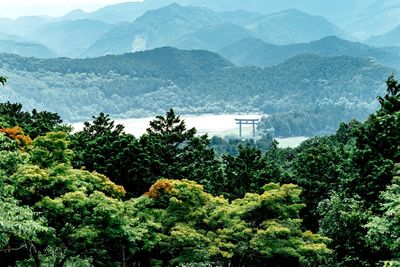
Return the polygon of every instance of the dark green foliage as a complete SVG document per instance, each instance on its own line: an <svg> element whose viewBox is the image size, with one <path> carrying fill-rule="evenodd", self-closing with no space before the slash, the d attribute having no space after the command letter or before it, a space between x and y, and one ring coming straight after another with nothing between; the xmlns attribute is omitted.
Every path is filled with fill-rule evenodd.
<svg viewBox="0 0 400 267"><path fill-rule="evenodd" d="M359 127L354 132L356 149L352 159L357 171L357 176L349 180L352 189L370 204L375 203L379 195L391 181L394 174L394 164L400 162L400 155L399 151L400 143L400 92L398 83L391 76L387 82L388 87L387 93L383 98L379 97L378 99L381 105L381 109L375 114L370 115L366 122Z"/></svg>
<svg viewBox="0 0 400 267"><path fill-rule="evenodd" d="M330 109L325 109L315 108L315 110L306 110L302 112L295 111L291 112L280 112L267 117L263 117L258 127L259 130L270 130L273 135L277 137L316 136L320 136L334 133L338 127L340 121L349 121L355 118L363 118L366 110L360 110L356 111L352 110L347 110L340 105L339 105Z"/></svg>
<svg viewBox="0 0 400 267"><path fill-rule="evenodd" d="M308 229L317 230L319 217L317 210L318 203L329 197L329 192L337 192L340 186L340 181L346 173L342 169L344 164L346 153L343 147L332 141L332 138L326 137L317 137L304 142L294 151L295 155L291 164L293 178L293 182L298 185L303 189L302 196L303 200L307 206L303 214L305 224Z"/></svg>
<svg viewBox="0 0 400 267"><path fill-rule="evenodd" d="M264 153L270 149L274 145L274 141L272 135L268 133L266 133L256 139L251 139L249 138L244 140L233 137L225 137L213 136L210 140L209 148L214 150L218 155L228 154L232 156L237 156L239 153L239 149L238 151L239 146L250 146L258 149Z"/></svg>
<svg viewBox="0 0 400 267"><path fill-rule="evenodd" d="M396 168L397 170L397 175L392 179L393 184L387 187L387 189L381 193L380 198L381 202L380 211L378 215L373 216L367 226L368 232L366 239L369 245L375 252L381 255L380 259L388 260L399 259L400 255L400 249L398 240L399 232L399 211L400 205L399 201L400 191L399 181L400 175L400 165L398 164Z"/></svg>
<svg viewBox="0 0 400 267"><path fill-rule="evenodd" d="M332 238L331 248L334 250L336 259L335 260L335 266L374 266L374 262L376 263L379 256L373 252L366 242L365 238L367 231L365 225L368 221L371 215L365 207L365 203L361 199L348 198L345 196L337 194L333 194L327 199L321 202L318 207L321 218L320 223L320 230L322 234Z"/></svg>
<svg viewBox="0 0 400 267"><path fill-rule="evenodd" d="M395 253L390 257L391 247L382 243L384 239L380 238L378 232L384 232L390 226L386 224L387 208L382 208L380 202L393 201L390 199L396 195L396 185L391 185L396 168L395 163L399 162L400 130L399 87L398 82L391 76L387 82L387 95L378 98L381 105L380 110L373 114L363 123L353 122L342 125L334 138L346 146L348 153L346 163L341 165L346 174L341 177L337 194L322 202L320 206L321 216L320 230L328 236L334 239L332 244L339 265L354 265L373 266L380 261L396 259ZM382 193L388 186L390 187L386 193ZM370 229L368 238L366 238L368 229ZM372 221L367 225L372 215Z"/></svg>
<svg viewBox="0 0 400 267"><path fill-rule="evenodd" d="M186 129L185 122L175 115L174 111L170 110L165 117L159 116L150 123L150 127L144 135L140 138L141 154L139 158L139 166L138 175L142 176L146 186L153 184L157 179L162 178L174 177L179 179L186 178L192 179L206 186L206 189L211 191L218 190L218 186L222 178L219 162L216 160L214 151L208 149L209 141L208 136L201 136L197 137L195 128Z"/></svg>
<svg viewBox="0 0 400 267"><path fill-rule="evenodd" d="M351 144L352 140L353 142L355 137L355 133L362 125L362 123L356 120L353 120L348 123L342 123L340 124L338 129L333 137L336 141L344 145Z"/></svg>
<svg viewBox="0 0 400 267"><path fill-rule="evenodd" d="M0 260L8 265L34 266L159 266L275 266L375 266L385 263L395 265L399 257L399 201L398 170L400 139L400 126L399 83L390 76L386 96L378 98L381 108L362 123L354 120L340 125L335 135L312 138L293 149L280 149L269 135L237 147L237 155L217 155L211 147L234 151L233 146L242 142L213 138L212 144L207 136L198 136L195 129L187 129L185 123L172 109L163 116L156 117L145 134L138 139L124 132L123 126L116 124L102 112L92 123L86 122L83 131L70 135L60 132L49 132L23 147L6 135L0 135ZM9 116L3 115L5 121L29 120L33 115L22 111L21 105L3 104ZM37 119L36 129L46 130L46 120ZM71 163L77 168L87 168L94 173L72 168ZM267 149L263 152L256 147L262 145ZM123 201L126 193L128 197L139 197ZM118 186L111 181L116 181L125 187ZM315 235L307 229L323 234Z"/></svg>
<svg viewBox="0 0 400 267"><path fill-rule="evenodd" d="M134 136L124 133L124 127L121 125L115 125L114 121L111 121L110 117L101 112L98 117L93 117L93 123L85 122L85 126L82 131L76 133L70 136L71 148L75 151L72 165L76 168L84 168L91 171L95 170L100 173L104 174L110 178L115 182L122 185L127 186L129 178L132 175L133 169L137 168L137 155L139 154L138 141Z"/></svg>
<svg viewBox="0 0 400 267"><path fill-rule="evenodd" d="M33 109L31 113L23 111L21 103L12 103L8 102L6 103L0 103L0 127L5 128L11 128L17 126L23 128L24 132L29 135L33 139L37 137L37 136L44 135L48 132L53 131L63 131L68 132L70 131L70 127L62 124L61 118L58 114L45 111L38 112L36 109Z"/></svg>
<svg viewBox="0 0 400 267"><path fill-rule="evenodd" d="M121 55L113 55L94 58L80 59L59 58L51 59L24 58L15 55L3 54L1 61L2 65L6 63L11 63L13 68L27 71L28 72L35 72L39 69L52 73L57 72L65 74L71 74L78 73L107 75L111 71L123 76L136 77L153 77L162 80L171 80L179 84L185 84L209 74L222 68L233 67L231 63L221 57L217 54L211 52L198 50L190 51L179 50L171 47L164 47L145 52L129 53ZM113 90L110 88L103 88L106 90Z"/></svg>
<svg viewBox="0 0 400 267"><path fill-rule="evenodd" d="M239 145L238 150L238 154L236 157L229 155L223 155L224 172L226 179L226 184L224 188L221 188L228 198L232 199L242 197L248 192L259 193L264 184L272 182L280 182L282 175L279 165L272 161L267 160L263 155L260 150L257 149L248 145L244 146Z"/></svg>
<svg viewBox="0 0 400 267"><path fill-rule="evenodd" d="M133 135L123 133L123 125L114 125L109 116L102 113L94 119L93 123L86 122L83 130L71 136L71 145L75 152L75 156L73 160L73 165L78 168L83 167L91 171L95 170L108 176L115 182L124 186L127 190L129 196L141 196L157 179L169 177L194 179L205 186L211 192L215 192L223 176L218 162L213 151L208 149L209 140L207 136L197 137L195 129L186 129L184 121L171 110L164 116L159 116L150 123L150 128L138 141Z"/></svg>

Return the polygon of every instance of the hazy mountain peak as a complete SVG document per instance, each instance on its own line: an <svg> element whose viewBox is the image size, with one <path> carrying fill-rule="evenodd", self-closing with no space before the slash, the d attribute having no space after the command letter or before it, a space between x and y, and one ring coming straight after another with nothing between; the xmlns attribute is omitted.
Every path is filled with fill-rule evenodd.
<svg viewBox="0 0 400 267"><path fill-rule="evenodd" d="M267 15L270 17L283 15L298 16L312 16L300 10L295 8L290 8L292 9L288 9L281 11L277 12Z"/></svg>
<svg viewBox="0 0 400 267"><path fill-rule="evenodd" d="M276 44L281 44L302 43L320 39L327 36L335 35L344 38L349 39L352 37L342 31L323 17L310 15L297 9L290 9L270 14L262 17L246 27L259 35L258 37L269 43Z"/></svg>
<svg viewBox="0 0 400 267"><path fill-rule="evenodd" d="M312 41L309 43L322 43L331 45L334 44L346 44L353 43L347 40L342 39L334 35L330 35L332 36L327 36L322 38L319 40ZM359 42L358 44L360 44Z"/></svg>
<svg viewBox="0 0 400 267"><path fill-rule="evenodd" d="M232 43L247 37L253 37L254 33L247 29L236 24L225 22L223 23L204 27L193 33L188 34L171 43L171 45L175 46L182 49L204 49L212 51L216 51Z"/></svg>
<svg viewBox="0 0 400 267"><path fill-rule="evenodd" d="M76 9L66 14L57 20L71 20L87 18L88 13L87 13L81 9Z"/></svg>
<svg viewBox="0 0 400 267"><path fill-rule="evenodd" d="M49 21L49 18L42 16L22 16L24 17L20 17L15 20L17 22L30 22L43 23Z"/></svg>
<svg viewBox="0 0 400 267"><path fill-rule="evenodd" d="M215 12L210 9L204 7L190 6L191 5L185 6L181 5L175 2L166 6L156 9L147 11L142 17L143 17L150 14L163 15L167 15L182 14L183 11L186 15L190 15L194 13L195 12L201 12L204 14L214 14Z"/></svg>
<svg viewBox="0 0 400 267"><path fill-rule="evenodd" d="M183 7L181 5L175 2L173 3L172 3L166 6L167 9L168 7L171 8L178 8Z"/></svg>

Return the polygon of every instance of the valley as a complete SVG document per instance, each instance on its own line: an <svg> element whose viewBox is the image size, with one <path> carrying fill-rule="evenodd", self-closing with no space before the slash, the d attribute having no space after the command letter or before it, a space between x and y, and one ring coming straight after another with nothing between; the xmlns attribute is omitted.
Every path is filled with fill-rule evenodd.
<svg viewBox="0 0 400 267"><path fill-rule="evenodd" d="M11 267L109 267L301 267L391 267L400 266L400 0L143 0L139 1L105 0L51 0L5 0L0 4L0 81L0 266ZM240 130L235 119L259 120L256 128L246 124Z"/></svg>

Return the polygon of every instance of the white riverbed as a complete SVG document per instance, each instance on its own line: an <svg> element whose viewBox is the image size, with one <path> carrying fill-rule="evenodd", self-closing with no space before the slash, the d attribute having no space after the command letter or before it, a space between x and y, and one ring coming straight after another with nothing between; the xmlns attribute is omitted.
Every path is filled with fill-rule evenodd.
<svg viewBox="0 0 400 267"><path fill-rule="evenodd" d="M248 115L238 114L237 115L231 114L220 115L208 114L203 115L182 115L181 118L185 121L187 128L195 127L199 135L200 134L208 134L210 137L215 135L222 136L239 136L239 127L236 123L235 119L261 119L262 115L252 114ZM115 120L116 124L121 124L125 126L125 132L132 134L138 137L145 133L147 128L149 128L149 122L155 119L153 117L146 118L126 119L119 119ZM277 138L280 147L295 147L308 138L306 137L291 137L287 138ZM250 137L252 134L252 125L243 125L243 137ZM75 132L83 129L83 123L76 123L72 124Z"/></svg>
<svg viewBox="0 0 400 267"><path fill-rule="evenodd" d="M239 128L234 119L261 119L262 115L253 114L249 115L220 115L206 114L204 115L182 115L181 118L185 121L187 128L196 127L198 134L204 134L208 133L210 136L215 135L239 135ZM145 133L147 128L149 128L149 122L155 119L153 117L146 118L128 119L115 120L116 124L121 124L125 126L125 131L138 137ZM83 127L83 123L73 123L74 131L80 131ZM243 131L244 135L248 135L252 128L250 124L249 126L243 126Z"/></svg>

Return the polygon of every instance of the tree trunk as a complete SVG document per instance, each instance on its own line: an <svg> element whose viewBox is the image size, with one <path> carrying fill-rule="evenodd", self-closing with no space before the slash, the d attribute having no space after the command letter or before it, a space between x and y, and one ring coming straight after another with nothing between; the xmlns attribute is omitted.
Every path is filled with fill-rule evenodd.
<svg viewBox="0 0 400 267"><path fill-rule="evenodd" d="M126 261L125 250L125 246L122 246L122 267L126 267Z"/></svg>
<svg viewBox="0 0 400 267"><path fill-rule="evenodd" d="M35 246L33 244L31 247L31 254L34 260L35 267L40 267L41 265L39 257L39 255Z"/></svg>

